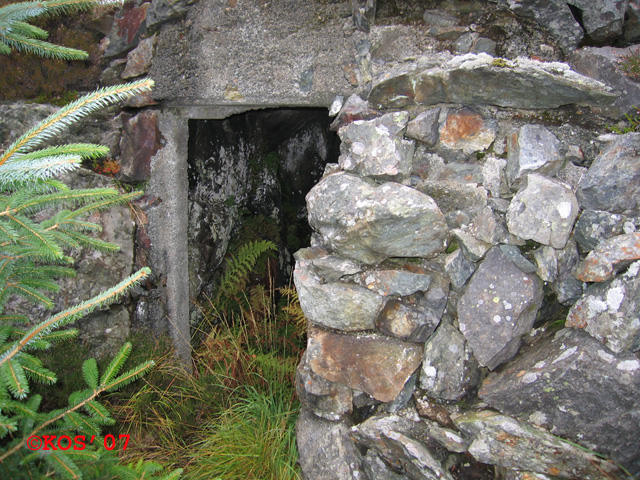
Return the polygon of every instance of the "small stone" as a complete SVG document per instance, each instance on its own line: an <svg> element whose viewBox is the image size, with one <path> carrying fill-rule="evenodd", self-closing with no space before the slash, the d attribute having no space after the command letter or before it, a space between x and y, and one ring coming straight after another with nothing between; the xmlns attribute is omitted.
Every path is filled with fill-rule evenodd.
<svg viewBox="0 0 640 480"><path fill-rule="evenodd" d="M441 320L434 312L423 306L423 302L419 300L424 296L414 296L418 299L410 302L392 299L388 301L379 316L376 323L378 330L385 334L405 341L418 342L423 342L430 337Z"/></svg>
<svg viewBox="0 0 640 480"><path fill-rule="evenodd" d="M583 293L586 285L581 281L575 278L573 274L576 266L580 259L579 252L576 243L572 236L563 249L555 251L557 259L557 268L558 274L555 282L550 285L556 296L558 302L564 305L572 305Z"/></svg>
<svg viewBox="0 0 640 480"><path fill-rule="evenodd" d="M330 130L337 131L343 126L357 120L369 120L379 116L380 112L369 107L368 103L356 94L349 97L344 103L339 113L330 126Z"/></svg>
<svg viewBox="0 0 640 480"><path fill-rule="evenodd" d="M507 165L507 160L492 155L487 157L483 166L482 174L484 187L490 192L493 197L498 198L509 193L510 190L507 182L505 169Z"/></svg>
<svg viewBox="0 0 640 480"><path fill-rule="evenodd" d="M531 252L532 253L537 265L536 273L544 282L554 282L558 276L558 259L554 248L547 246L543 246Z"/></svg>
<svg viewBox="0 0 640 480"><path fill-rule="evenodd" d="M506 172L511 186L517 185L529 173L536 172L552 176L560 166L561 159L560 148L560 143L556 136L554 135L542 125L533 125L529 124L524 126L507 138L508 162Z"/></svg>
<svg viewBox="0 0 640 480"><path fill-rule="evenodd" d="M454 217L460 212L469 219L473 218L481 212L487 204L487 192L484 188L471 184L461 183L458 179L450 180L431 180L431 175L429 179L419 183L416 188L430 197L435 201L441 211L449 218L451 213ZM459 226L467 222L458 222L454 221L450 223L452 227Z"/></svg>
<svg viewBox="0 0 640 480"><path fill-rule="evenodd" d="M148 73L153 58L155 46L157 43L157 39L156 35L151 36L153 37L142 39L136 48L127 54L127 61L126 66L121 75L121 79L127 79L137 77Z"/></svg>
<svg viewBox="0 0 640 480"><path fill-rule="evenodd" d="M428 431L429 437L433 439L443 446L447 451L459 453L465 453L469 446L468 440L454 430L440 427L438 426L430 426Z"/></svg>
<svg viewBox="0 0 640 480"><path fill-rule="evenodd" d="M459 249L449 254L445 259L444 268L448 275L454 288L459 289L464 285L474 272L476 267L475 263L465 257L461 249Z"/></svg>
<svg viewBox="0 0 640 480"><path fill-rule="evenodd" d="M380 180L395 180L402 181L410 174L414 147L414 142L403 139L399 132L405 129L408 121L408 115L405 111L387 114L371 120L357 120L346 125L338 131L341 141L339 163L343 170L351 171Z"/></svg>
<svg viewBox="0 0 640 480"><path fill-rule="evenodd" d="M370 448L365 455L363 466L366 473L369 479L384 480L411 480L405 475L396 473L388 467L384 461Z"/></svg>
<svg viewBox="0 0 640 480"><path fill-rule="evenodd" d="M344 97L340 95L337 95L334 99L330 107L329 112L329 116L331 117L335 117L341 110L344 104Z"/></svg>
<svg viewBox="0 0 640 480"><path fill-rule="evenodd" d="M619 235L605 240L589 253L584 261L579 266L575 273L575 277L580 280L586 282L600 282L608 280L614 277L617 272L625 268L633 261L640 259L640 233L632 233Z"/></svg>
<svg viewBox="0 0 640 480"><path fill-rule="evenodd" d="M556 172L556 177L572 187L575 192L580 182L584 176L588 172L587 168L576 165L570 161L565 161L561 168Z"/></svg>
<svg viewBox="0 0 640 480"><path fill-rule="evenodd" d="M456 238L466 258L473 262L476 262L483 258L486 253L492 246L490 243L484 242L478 239L465 230L461 229L453 229L452 232Z"/></svg>
<svg viewBox="0 0 640 480"><path fill-rule="evenodd" d="M509 232L525 240L533 240L539 243L561 249L565 246L571 232L579 210L577 199L570 188L565 184L538 174L528 174L521 188L511 202L507 214L507 221Z"/></svg>
<svg viewBox="0 0 640 480"><path fill-rule="evenodd" d="M498 247L493 247L488 253L471 279L464 294L458 302L458 313L460 330L466 338L478 362L492 370L513 357L517 352L523 335L530 331L534 323L536 314L541 305L543 295L541 282L536 275L523 273Z"/></svg>
<svg viewBox="0 0 640 480"><path fill-rule="evenodd" d="M627 219L624 215L614 214L604 211L584 210L575 225L573 236L579 245L582 251L589 252L595 248L606 239L623 233L624 223Z"/></svg>
<svg viewBox="0 0 640 480"><path fill-rule="evenodd" d="M484 150L492 144L496 136L497 122L495 119L489 119L484 117L470 108L463 108L461 109L447 109L445 118L440 127L439 135L440 143L443 147L455 150L461 150L466 154L470 154Z"/></svg>
<svg viewBox="0 0 640 480"><path fill-rule="evenodd" d="M422 356L422 348L417 344L398 341L381 335L371 334L350 335L334 333L310 327L308 337L308 346L309 364L314 372L326 379L367 393L377 400L384 402L392 402L403 389L404 385L420 364Z"/></svg>
<svg viewBox="0 0 640 480"><path fill-rule="evenodd" d="M570 311L565 326L570 327L583 328L591 335L601 341L613 351L617 353L625 350L636 351L640 346L640 277L637 273L640 269L640 261L631 265L626 273L615 278L611 281L593 285L587 289L586 293L574 304Z"/></svg>
<svg viewBox="0 0 640 480"><path fill-rule="evenodd" d="M582 209L587 210L603 210L611 213L626 215L634 217L640 216L640 164L638 151L640 150L640 133L633 132L618 137L607 145L603 151L595 160L582 180L576 193Z"/></svg>
<svg viewBox="0 0 640 480"><path fill-rule="evenodd" d="M504 254L522 271L525 273L533 273L537 270L536 266L531 263L528 259L521 254L520 250L517 246L513 245L500 245L499 247Z"/></svg>
<svg viewBox="0 0 640 480"><path fill-rule="evenodd" d="M451 401L456 401L461 399L476 385L479 378L479 365L473 356L465 338L456 328L447 323L442 323L425 344L423 362L420 377L420 386L430 396L436 399Z"/></svg>
<svg viewBox="0 0 640 480"><path fill-rule="evenodd" d="M140 39L146 32L146 15L152 3L143 3L138 6L132 4L128 5L116 14L109 37L110 41L106 49L104 56L108 58L117 56L129 51L137 46Z"/></svg>
<svg viewBox="0 0 640 480"><path fill-rule="evenodd" d="M154 110L146 110L131 118L125 117L120 144L120 159L121 169L120 174L124 180L135 182L142 182L149 179L151 170L151 160L161 147L161 137L158 126L158 112Z"/></svg>
<svg viewBox="0 0 640 480"><path fill-rule="evenodd" d="M408 123L406 134L407 137L415 139L423 143L428 146L433 146L437 143L439 136L439 125L438 121L441 110L439 107L427 110L421 113L415 118Z"/></svg>

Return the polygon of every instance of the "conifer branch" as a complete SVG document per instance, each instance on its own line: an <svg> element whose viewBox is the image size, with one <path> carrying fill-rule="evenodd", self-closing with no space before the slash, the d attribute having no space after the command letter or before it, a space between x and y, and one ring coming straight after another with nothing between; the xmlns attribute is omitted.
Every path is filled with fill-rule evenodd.
<svg viewBox="0 0 640 480"><path fill-rule="evenodd" d="M62 108L57 112L51 115L13 142L0 157L0 166L19 153L25 153L30 149L58 133L64 128L95 111L139 93L150 91L154 83L151 79L145 79L136 82L103 88L84 96Z"/></svg>

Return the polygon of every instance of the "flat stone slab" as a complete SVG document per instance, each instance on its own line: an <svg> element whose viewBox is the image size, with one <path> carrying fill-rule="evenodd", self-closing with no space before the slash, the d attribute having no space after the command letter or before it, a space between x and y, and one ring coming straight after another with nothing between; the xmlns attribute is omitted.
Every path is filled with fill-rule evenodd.
<svg viewBox="0 0 640 480"><path fill-rule="evenodd" d="M385 402L393 401L401 391L409 378L419 366L422 360L422 347L418 344L398 341L378 334L339 334L311 327L309 330L307 350L308 362L314 372L328 380L346 385L351 388L363 391L380 401Z"/></svg>
<svg viewBox="0 0 640 480"><path fill-rule="evenodd" d="M401 108L409 105L422 104L456 103L468 105L486 104L504 107L525 108L555 108L567 104L590 105L609 105L618 97L611 88L600 82L572 71L567 64L556 62L540 62L523 58L512 60L498 58L482 53L458 56L422 57L410 64L400 66L375 80L368 101L376 108Z"/></svg>
<svg viewBox="0 0 640 480"><path fill-rule="evenodd" d="M485 463L531 471L551 476L577 480L601 480L605 478L617 478L622 472L616 465L569 443L551 434L506 416L491 411L467 412L455 420L456 427L473 439L468 451L474 458Z"/></svg>
<svg viewBox="0 0 640 480"><path fill-rule="evenodd" d="M638 396L640 389L640 362L633 354L626 352L616 354L583 330L570 328L562 330L552 337L544 338L498 373L489 374L478 394L487 404L503 413L548 429L553 434L569 439L597 452L623 465L633 473L640 473L640 400ZM522 464L517 467L526 470L526 466Z"/></svg>

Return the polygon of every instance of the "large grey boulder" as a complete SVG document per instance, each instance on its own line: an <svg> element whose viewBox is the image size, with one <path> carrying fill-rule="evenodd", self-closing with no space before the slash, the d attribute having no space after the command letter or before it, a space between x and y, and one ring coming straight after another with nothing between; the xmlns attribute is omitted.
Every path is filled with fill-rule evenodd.
<svg viewBox="0 0 640 480"><path fill-rule="evenodd" d="M437 205L429 196L406 186L390 182L379 185L350 173L340 172L324 178L306 195L310 225L319 233L322 243L332 250L357 261L374 264L379 263L388 257L429 257L445 250L448 243L449 234L445 219Z"/></svg>
<svg viewBox="0 0 640 480"><path fill-rule="evenodd" d="M522 272L502 251L499 247L493 247L488 253L471 279L464 294L458 304L459 328L466 338L476 358L480 364L492 369L509 360L516 354L520 345L522 336L531 330L536 314L542 303L542 287L540 279L535 275Z"/></svg>
<svg viewBox="0 0 640 480"><path fill-rule="evenodd" d="M640 346L640 276L638 272L640 268L640 262L635 262L625 273L608 282L592 285L586 292L572 307L567 318L566 327L572 327L583 328L590 334L601 341L616 353L625 350L637 350Z"/></svg>
<svg viewBox="0 0 640 480"><path fill-rule="evenodd" d="M454 57L422 57L410 64L397 67L374 81L368 101L377 108L399 108L416 104L460 103L470 105L486 104L513 108L555 108L568 104L591 105L610 105L617 95L603 83L572 71L567 64L555 62L539 62L522 58L514 60L497 59L486 54L467 54Z"/></svg>
<svg viewBox="0 0 640 480"><path fill-rule="evenodd" d="M456 426L473 440L468 451L476 459L485 463L531 471L549 476L577 480L600 480L604 477L615 478L623 472L616 465L544 431L512 418L489 411L471 412L463 414L455 420Z"/></svg>
<svg viewBox="0 0 640 480"><path fill-rule="evenodd" d="M640 387L640 362L633 354L626 352L616 354L581 329L564 329L552 337L544 338L498 373L491 374L484 383L478 395L488 404L504 413L549 429L553 434L567 438L599 453L623 465L634 474L640 473L640 444L636 441L640 436L640 403L637 392Z"/></svg>
<svg viewBox="0 0 640 480"><path fill-rule="evenodd" d="M603 150L594 161L580 183L576 194L582 209L603 210L612 213L633 216L640 216L640 164L638 151L640 151L640 133L633 132L620 136L616 136Z"/></svg>
<svg viewBox="0 0 640 480"><path fill-rule="evenodd" d="M326 379L367 393L377 400L384 402L391 402L399 395L408 379L419 366L422 358L422 347L416 343L403 342L375 333L341 334L310 327L308 334L307 356L310 367L317 374Z"/></svg>
<svg viewBox="0 0 640 480"><path fill-rule="evenodd" d="M525 240L533 240L539 243L561 249L566 245L579 212L578 202L571 188L562 182L537 174L529 174L518 192L511 202L507 212L507 224L510 233Z"/></svg>

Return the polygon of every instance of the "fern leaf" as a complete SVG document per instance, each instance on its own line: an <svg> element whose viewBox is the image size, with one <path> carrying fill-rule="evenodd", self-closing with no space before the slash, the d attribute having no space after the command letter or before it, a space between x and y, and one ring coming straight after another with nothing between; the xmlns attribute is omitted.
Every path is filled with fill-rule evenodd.
<svg viewBox="0 0 640 480"><path fill-rule="evenodd" d="M119 372L126 361L132 349L132 345L129 341L122 346L120 350L115 356L106 368L100 380L100 384L103 386L112 381L112 380Z"/></svg>
<svg viewBox="0 0 640 480"><path fill-rule="evenodd" d="M155 362L151 360L142 363L130 370L124 373L113 380L109 383L105 385L104 391L108 392L116 390L133 382L141 377L155 366Z"/></svg>
<svg viewBox="0 0 640 480"><path fill-rule="evenodd" d="M29 392L29 388L26 376L19 361L10 360L3 363L0 367L0 378L4 384L15 398L21 399L26 397Z"/></svg>
<svg viewBox="0 0 640 480"><path fill-rule="evenodd" d="M58 450L55 450L45 456L46 463L54 469L62 478L70 480L82 479L82 473L78 467L68 455L62 451Z"/></svg>
<svg viewBox="0 0 640 480"><path fill-rule="evenodd" d="M98 382L99 374L96 360L94 358L90 358L83 363L82 369L83 377L88 386L92 389L96 390L98 387Z"/></svg>
<svg viewBox="0 0 640 480"><path fill-rule="evenodd" d="M25 153L44 141L59 133L64 128L99 109L128 98L133 95L150 91L153 85L153 80L148 79L126 84L103 88L80 98L64 107L57 112L51 115L13 142L0 157L0 166L18 153Z"/></svg>
<svg viewBox="0 0 640 480"><path fill-rule="evenodd" d="M273 242L266 240L261 240L247 243L240 248L236 256L233 256L231 260L226 267L218 289L217 299L219 300L222 296L233 296L237 294L247 282L247 277L254 267L261 255L270 251L277 251L277 247Z"/></svg>

